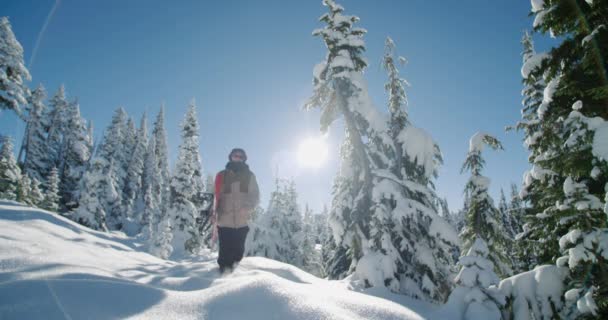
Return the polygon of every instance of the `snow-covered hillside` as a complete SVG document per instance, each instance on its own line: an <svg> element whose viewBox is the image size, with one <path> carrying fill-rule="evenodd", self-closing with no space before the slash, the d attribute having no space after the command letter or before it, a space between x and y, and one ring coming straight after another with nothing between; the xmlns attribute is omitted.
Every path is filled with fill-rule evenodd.
<svg viewBox="0 0 608 320"><path fill-rule="evenodd" d="M0 319L236 319L243 317L250 319L422 319L429 309L427 305L382 291L361 293L350 290L347 282L329 281L317 278L290 265L263 258L245 258L234 274L219 277L214 255L178 261L162 260L142 251L137 240L118 233L106 233L90 230L58 215L45 211L22 206L15 202L0 201Z"/></svg>

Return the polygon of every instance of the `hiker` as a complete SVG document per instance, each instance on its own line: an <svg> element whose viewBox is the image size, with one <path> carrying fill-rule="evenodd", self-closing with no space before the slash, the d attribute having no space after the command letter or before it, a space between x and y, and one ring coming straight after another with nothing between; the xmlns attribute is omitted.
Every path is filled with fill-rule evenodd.
<svg viewBox="0 0 608 320"><path fill-rule="evenodd" d="M219 241L219 250L218 259L219 269L222 274L233 270L243 257L246 236L249 230L248 221L259 202L259 190L255 176L246 163L247 156L244 150L240 148L234 148L228 156L229 160L225 169L217 174L215 180L215 216Z"/></svg>

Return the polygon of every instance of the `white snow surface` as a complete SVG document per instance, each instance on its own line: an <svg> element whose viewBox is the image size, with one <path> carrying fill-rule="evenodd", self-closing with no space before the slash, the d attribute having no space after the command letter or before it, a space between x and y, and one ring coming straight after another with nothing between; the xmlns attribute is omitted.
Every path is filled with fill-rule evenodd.
<svg viewBox="0 0 608 320"><path fill-rule="evenodd" d="M220 277L214 255L185 258L179 261L162 260L141 250L142 245L137 238L130 238L121 233L106 233L90 230L51 212L25 207L11 201L0 201L0 319L236 319L245 317L252 320L259 319L424 319L421 315L429 312L429 306L419 301L392 294L384 288L356 289L347 281L329 281L317 278L293 266L264 258L246 257L232 274Z"/></svg>
<svg viewBox="0 0 608 320"><path fill-rule="evenodd" d="M608 162L608 122L604 122L600 127L595 130L592 148L593 155L602 160Z"/></svg>
<svg viewBox="0 0 608 320"><path fill-rule="evenodd" d="M555 303L558 309L562 308L561 296L564 290L563 283L568 273L567 268L563 268L552 265L541 265L530 271L521 273L505 279L500 282L498 289L506 296L512 299L512 314L506 314L504 318L522 320L535 319L551 319L554 315L551 306L551 302Z"/></svg>

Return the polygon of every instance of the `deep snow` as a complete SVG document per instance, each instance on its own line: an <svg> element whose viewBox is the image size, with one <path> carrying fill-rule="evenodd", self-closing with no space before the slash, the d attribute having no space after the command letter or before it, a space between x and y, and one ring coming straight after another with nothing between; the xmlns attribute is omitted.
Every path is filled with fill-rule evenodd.
<svg viewBox="0 0 608 320"><path fill-rule="evenodd" d="M90 230L51 212L26 207L14 202L0 200L0 319L234 319L245 317L250 320L263 319L421 319L428 316L432 306L403 296L392 294L382 287L362 290L348 281L329 281L315 277L293 266L264 258L246 257L234 273L223 277L219 277L214 254L209 253L176 261L162 260L142 251L143 246L137 238L130 238L121 233L106 233Z"/></svg>

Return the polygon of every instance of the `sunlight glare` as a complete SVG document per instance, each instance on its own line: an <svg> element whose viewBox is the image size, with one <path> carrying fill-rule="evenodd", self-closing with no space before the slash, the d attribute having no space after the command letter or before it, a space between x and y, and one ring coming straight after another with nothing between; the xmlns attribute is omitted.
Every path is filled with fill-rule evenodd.
<svg viewBox="0 0 608 320"><path fill-rule="evenodd" d="M298 162L302 167L306 167L319 168L326 162L328 154L328 147L323 138L319 137L317 138L308 138L301 142L298 151Z"/></svg>

